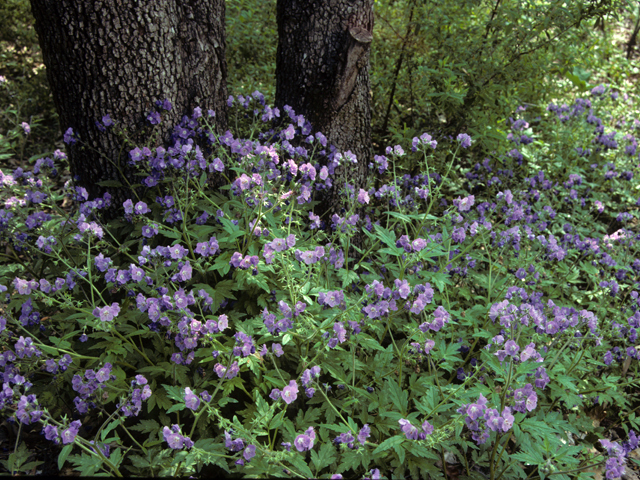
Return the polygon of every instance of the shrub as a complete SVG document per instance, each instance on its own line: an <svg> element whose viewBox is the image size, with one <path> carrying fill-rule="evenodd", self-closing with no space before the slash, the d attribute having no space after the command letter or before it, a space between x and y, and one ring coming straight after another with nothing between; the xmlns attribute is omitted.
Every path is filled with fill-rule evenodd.
<svg viewBox="0 0 640 480"><path fill-rule="evenodd" d="M110 196L89 200L84 189L67 184L62 194L49 187L62 153L38 160L32 170L1 174L6 201L0 213L0 230L5 248L0 280L6 299L0 330L5 347L0 359L4 372L0 408L21 432L34 429L59 446L58 467L68 462L82 475L189 475L217 470L247 476L442 477L455 473L471 478L568 477L605 464L609 479L621 475L629 452L637 447L638 363L638 202L629 192L639 163L632 132L638 123L625 117L623 141L605 127L618 109L605 87L597 87L590 98L578 98L570 106L551 106L542 119L529 118L525 107L516 112L502 150L463 173L455 165L474 139L462 134L452 141L423 134L409 145L390 147L370 164L372 184L357 191L349 184L341 191L345 210L329 219L314 215L313 192L327 188L342 157L289 108L290 126L281 131L269 130L269 121L282 113L266 105L260 94L234 99L239 117L254 121L243 136L213 134L207 123L208 113L198 109L175 130L174 142L166 147L137 146L129 150L129 161L139 167L139 187L117 220L102 224L99 211L110 206ZM34 466L29 450L19 444L4 465L10 472L27 471ZM401 175L399 158L412 156L424 166L419 176ZM211 175L223 175L227 184L214 192L206 189ZM360 249L349 242L353 232L364 231L365 241ZM64 197L75 200L74 209L62 208ZM613 428L623 442L603 437ZM107 128L117 128L117 119L102 119ZM431 168L436 159L447 168L439 173ZM464 175L464 188L451 174ZM80 141L67 131L67 142Z"/></svg>
<svg viewBox="0 0 640 480"><path fill-rule="evenodd" d="M59 133L58 121L48 84L36 33L33 26L34 20L31 14L29 2L25 0L8 0L0 5L0 15L4 20L0 26L0 158L6 166L5 159L10 158L15 162L14 166L24 166L23 162L30 158L34 161L46 151L53 151L56 137ZM27 142L24 138L24 132L20 124L24 122L34 128ZM11 157L6 156L10 152Z"/></svg>
<svg viewBox="0 0 640 480"><path fill-rule="evenodd" d="M466 1L448 2L407 0L402 2L390 1L376 1L376 23L372 54L373 126L378 137L398 139L425 129L432 133L455 135L461 130L471 133L477 141L477 149L490 153L503 142L504 120L517 105L547 102L567 87L568 79L578 82L579 77L603 70L616 76L597 81L623 82L622 70L628 72L634 67L622 58L624 52L611 41L611 31L620 30L621 22L610 21L624 2L575 1L570 3L557 0L531 1ZM607 33L593 30L592 23L597 19L607 24Z"/></svg>

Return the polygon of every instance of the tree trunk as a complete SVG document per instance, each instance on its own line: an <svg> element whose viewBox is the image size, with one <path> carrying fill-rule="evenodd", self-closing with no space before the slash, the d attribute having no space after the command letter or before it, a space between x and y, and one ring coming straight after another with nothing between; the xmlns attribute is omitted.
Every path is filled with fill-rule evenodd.
<svg viewBox="0 0 640 480"><path fill-rule="evenodd" d="M191 1L161 0L130 1L104 0L99 2L74 0L30 0L50 85L63 130L71 127L81 141L68 147L69 163L77 184L86 188L91 198L103 194L106 190L95 183L100 181L133 178L127 164L130 145L123 147L123 142L110 127L103 133L97 124L107 113L124 130L132 141L141 146L149 141L147 116L155 107L155 101L167 99L174 105L170 111L158 110L162 114L161 133L158 144L169 139L172 128L179 123L183 115L192 115L194 107L201 106L205 115L209 108L216 112L216 125L219 130L226 129L226 71L224 22L225 0ZM127 198L127 191L109 189L117 202Z"/></svg>
<svg viewBox="0 0 640 480"><path fill-rule="evenodd" d="M329 144L335 145L339 152L351 151L357 158L357 164L353 165L343 161L336 171L333 187L323 202L328 211L338 213L338 192L347 181L356 187L356 193L366 182L367 168L371 155L371 127L369 61L369 47L372 39L373 19L373 0L277 0L277 18L279 39L276 62L276 105L280 108L287 104L310 121L314 131L320 131L326 136Z"/></svg>

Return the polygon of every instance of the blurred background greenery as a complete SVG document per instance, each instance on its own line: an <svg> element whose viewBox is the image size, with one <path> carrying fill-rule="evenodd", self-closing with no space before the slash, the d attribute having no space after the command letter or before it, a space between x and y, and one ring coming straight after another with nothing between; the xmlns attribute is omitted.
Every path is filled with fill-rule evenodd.
<svg viewBox="0 0 640 480"><path fill-rule="evenodd" d="M465 132L473 135L475 151L493 152L508 132L507 120L519 105L529 105L529 111L543 110L549 102L603 83L609 83L637 96L640 86L639 49L635 44L638 33L640 6L636 0L455 0L376 0L374 38L371 56L371 95L373 118L374 146L377 150L426 131L437 137ZM20 163L62 147L61 132L48 86L28 0L2 0L0 7L0 162ZM228 87L230 95L246 94L259 89L272 102L275 92L275 60L277 45L276 0L229 0L226 4ZM22 121L31 124L31 133L27 138L21 126Z"/></svg>

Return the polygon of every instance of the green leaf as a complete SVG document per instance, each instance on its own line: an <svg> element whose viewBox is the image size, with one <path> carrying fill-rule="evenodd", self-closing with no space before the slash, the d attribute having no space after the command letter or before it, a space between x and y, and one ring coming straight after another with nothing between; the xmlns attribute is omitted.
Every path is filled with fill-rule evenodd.
<svg viewBox="0 0 640 480"><path fill-rule="evenodd" d="M75 465L75 469L78 470L81 476L93 476L103 465L102 460L96 455L89 455L85 453L80 454L82 455L74 455L68 459Z"/></svg>
<svg viewBox="0 0 640 480"><path fill-rule="evenodd" d="M151 466L150 461L141 456L137 455L129 455L127 458L132 462L133 466L142 469L146 468Z"/></svg>
<svg viewBox="0 0 640 480"><path fill-rule="evenodd" d="M225 217L220 218L220 220L223 225L224 230L228 233L234 233L234 232L239 230L239 227L231 222L232 221Z"/></svg>
<svg viewBox="0 0 640 480"><path fill-rule="evenodd" d="M379 253L382 253L397 257L401 256L405 253L403 248L394 247L392 248L383 248L378 250Z"/></svg>
<svg viewBox="0 0 640 480"><path fill-rule="evenodd" d="M408 405L408 392L400 387L396 381L388 381L384 383L387 385L386 389L394 405L398 411L404 415L406 413Z"/></svg>
<svg viewBox="0 0 640 480"><path fill-rule="evenodd" d="M541 452L534 449L531 450L515 453L510 456L513 458L528 465L542 465L546 462Z"/></svg>
<svg viewBox="0 0 640 480"><path fill-rule="evenodd" d="M299 410L298 414L296 418L296 429L302 430L314 425L317 424L318 419L321 417L321 410L318 408L310 408L305 411Z"/></svg>
<svg viewBox="0 0 640 480"><path fill-rule="evenodd" d="M223 280L216 284L213 290L213 295L212 295L214 299L218 298L236 300L236 298L232 292L235 286L235 282L232 280ZM227 261L227 266L229 266L228 263Z"/></svg>
<svg viewBox="0 0 640 480"><path fill-rule="evenodd" d="M122 452L121 448L117 448L112 451L112 452L109 458L111 462L115 467L119 467L123 459Z"/></svg>
<svg viewBox="0 0 640 480"><path fill-rule="evenodd" d="M379 342L373 338L364 333L360 333L357 338L360 344L365 348L381 351L385 351L385 348L381 346Z"/></svg>
<svg viewBox="0 0 640 480"><path fill-rule="evenodd" d="M176 411L181 411L185 409L187 405L183 404L174 404L173 406L169 408L166 412L168 414L172 413Z"/></svg>
<svg viewBox="0 0 640 480"><path fill-rule="evenodd" d="M401 220L405 222L410 223L411 220L410 215L408 215L393 211L388 211L383 214L388 215Z"/></svg>
<svg viewBox="0 0 640 480"><path fill-rule="evenodd" d="M562 386L569 390L573 392L577 392L577 388L574 383L575 379L572 377L565 375L559 374L554 377Z"/></svg>
<svg viewBox="0 0 640 480"><path fill-rule="evenodd" d="M231 256L230 252L217 257L214 264L210 269L214 271L219 271L222 275L226 275L230 270L231 266L229 263Z"/></svg>
<svg viewBox="0 0 640 480"><path fill-rule="evenodd" d="M122 419L119 416L119 418L111 422L102 430L101 435L101 440L104 441L108 434L114 429L121 423Z"/></svg>
<svg viewBox="0 0 640 480"><path fill-rule="evenodd" d="M342 289L346 288L353 283L359 281L359 276L356 272L352 270L348 271L345 269L341 269L337 271L337 275L342 281Z"/></svg>
<svg viewBox="0 0 640 480"><path fill-rule="evenodd" d="M58 348L63 349L67 349L71 348L71 343L60 338L52 336L48 336L50 342Z"/></svg>
<svg viewBox="0 0 640 480"><path fill-rule="evenodd" d="M294 455L291 461L292 465L306 478L313 478L315 477L302 456L298 455Z"/></svg>
<svg viewBox="0 0 640 480"><path fill-rule="evenodd" d="M239 402L235 399L228 396L225 396L220 399L218 403L219 407L222 408L228 404L229 403L237 403Z"/></svg>
<svg viewBox="0 0 640 480"><path fill-rule="evenodd" d="M160 424L154 420L142 419L135 424L127 428L131 430L138 431L142 433L153 433L157 432L160 428Z"/></svg>
<svg viewBox="0 0 640 480"><path fill-rule="evenodd" d="M374 224L374 228L375 228L378 235L381 240L392 249L397 249L395 244L396 242L395 233L387 230L380 226L381 225Z"/></svg>
<svg viewBox="0 0 640 480"><path fill-rule="evenodd" d="M59 454L58 459L58 468L61 472L64 465L64 464L67 459L73 448L73 443L67 445L63 447Z"/></svg>
<svg viewBox="0 0 640 480"><path fill-rule="evenodd" d="M184 402L184 388L162 384L162 386L166 391L169 398L179 402Z"/></svg>
<svg viewBox="0 0 640 480"><path fill-rule="evenodd" d="M182 238L182 234L165 228L159 227L159 232L165 237L170 238L176 240L178 240Z"/></svg>
<svg viewBox="0 0 640 480"><path fill-rule="evenodd" d="M434 282L436 286L441 293L445 291L447 285L452 285L449 275L446 275L442 272L437 272L431 274L428 279L433 282Z"/></svg>
<svg viewBox="0 0 640 480"><path fill-rule="evenodd" d="M161 409L166 410L172 406L172 402L168 399L165 393L161 390L156 389L152 395L149 400L153 399L154 401ZM148 411L152 411L149 408Z"/></svg>
<svg viewBox="0 0 640 480"><path fill-rule="evenodd" d="M335 449L330 442L324 442L321 447L319 453L316 453L313 449L311 452L311 460L317 472L321 471L324 468L334 463L336 458Z"/></svg>
<svg viewBox="0 0 640 480"><path fill-rule="evenodd" d="M430 459L436 461L441 460L439 456L432 450L416 442L408 442L407 447L407 451L410 453L420 457Z"/></svg>
<svg viewBox="0 0 640 480"><path fill-rule="evenodd" d="M372 453L373 456L382 452L386 451L399 445L405 440L405 435L396 435L388 438L381 443Z"/></svg>
<svg viewBox="0 0 640 480"><path fill-rule="evenodd" d="M335 472L343 472L351 469L356 470L360 463L360 457L357 455L342 455L342 461Z"/></svg>

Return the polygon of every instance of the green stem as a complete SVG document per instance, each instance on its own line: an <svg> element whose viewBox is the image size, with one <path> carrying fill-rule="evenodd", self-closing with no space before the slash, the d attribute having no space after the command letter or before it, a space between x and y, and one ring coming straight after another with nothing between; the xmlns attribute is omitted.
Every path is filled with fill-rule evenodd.
<svg viewBox="0 0 640 480"><path fill-rule="evenodd" d="M101 360L97 357L92 357L88 356L80 355L74 352L58 348L50 345L46 345L39 340L35 337L31 337L34 343L38 345L47 349L54 349L64 354L68 354L73 357L80 359L97 361ZM32 334L21 325L17 323L16 327L17 326L28 335L31 336Z"/></svg>
<svg viewBox="0 0 640 480"><path fill-rule="evenodd" d="M595 463L583 466L575 469L562 471L553 472L546 474L549 476L562 474L563 475L572 473L581 472L604 464L606 460L602 460L602 461Z"/></svg>
<svg viewBox="0 0 640 480"><path fill-rule="evenodd" d="M445 398L428 414L426 418L429 419L437 411L439 407L445 403L461 389L466 386L469 381L475 377L484 365L484 363L477 367L475 372L470 376L465 378L462 384L460 385ZM435 370L435 365L434 368Z"/></svg>
<svg viewBox="0 0 640 480"><path fill-rule="evenodd" d="M94 443L97 448L98 440L99 436L102 431L110 421L112 419L118 414L119 410L117 408L103 423L100 427L96 434L94 438Z"/></svg>
<svg viewBox="0 0 640 480"><path fill-rule="evenodd" d="M155 366L155 365L147 356L144 352L139 349L138 348L136 344L128 338L125 337L116 330L111 328L111 332L116 334L115 335L117 336L122 340L130 344L145 360L150 366Z"/></svg>
<svg viewBox="0 0 640 480"><path fill-rule="evenodd" d="M502 444L502 449L496 461L496 465L499 462L513 433L513 429L511 429L508 436L506 441ZM496 480L500 480L499 479L506 470L506 469L510 467L511 463L510 465L506 467L496 479ZM496 446L498 443L496 439L496 441Z"/></svg>
<svg viewBox="0 0 640 480"><path fill-rule="evenodd" d="M325 399L329 405L341 419L343 422L351 432L355 435L358 435L356 431L352 430L349 424L345 418L342 415L339 410L335 407L326 394L323 387L320 385L318 385L318 389L324 397Z"/></svg>

